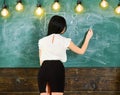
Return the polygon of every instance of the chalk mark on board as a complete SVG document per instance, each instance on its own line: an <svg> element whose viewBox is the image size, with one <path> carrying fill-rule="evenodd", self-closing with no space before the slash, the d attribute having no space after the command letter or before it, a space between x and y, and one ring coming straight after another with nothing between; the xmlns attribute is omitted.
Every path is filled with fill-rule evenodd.
<svg viewBox="0 0 120 95"><path fill-rule="evenodd" d="M94 58L89 57L87 56L83 56L87 59L90 59L97 62L98 63L100 63L106 65L106 63L102 61L97 59L97 60Z"/></svg>

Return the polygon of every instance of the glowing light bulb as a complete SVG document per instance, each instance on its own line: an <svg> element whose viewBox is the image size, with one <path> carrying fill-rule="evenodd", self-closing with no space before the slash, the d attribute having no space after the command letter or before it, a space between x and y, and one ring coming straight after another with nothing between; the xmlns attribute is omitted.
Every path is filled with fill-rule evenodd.
<svg viewBox="0 0 120 95"><path fill-rule="evenodd" d="M44 14L44 9L42 7L38 6L35 11L35 15L38 16L43 16Z"/></svg>
<svg viewBox="0 0 120 95"><path fill-rule="evenodd" d="M9 10L8 12L7 8L3 8L1 12L1 15L4 17L8 17L9 15Z"/></svg>
<svg viewBox="0 0 120 95"><path fill-rule="evenodd" d="M106 8L109 6L108 2L106 0L102 0L100 4L101 7L105 9Z"/></svg>
<svg viewBox="0 0 120 95"><path fill-rule="evenodd" d="M16 6L16 10L19 11L23 11L24 9L24 7L22 3L20 2L18 2Z"/></svg>
<svg viewBox="0 0 120 95"><path fill-rule="evenodd" d="M119 3L117 7L115 9L115 13L120 15L120 0Z"/></svg>
<svg viewBox="0 0 120 95"><path fill-rule="evenodd" d="M59 11L60 10L60 6L59 2L54 2L53 6L52 4L52 9L56 11Z"/></svg>
<svg viewBox="0 0 120 95"><path fill-rule="evenodd" d="M79 13L83 12L84 9L82 5L81 4L77 4L76 8L75 6L75 10L78 14Z"/></svg>

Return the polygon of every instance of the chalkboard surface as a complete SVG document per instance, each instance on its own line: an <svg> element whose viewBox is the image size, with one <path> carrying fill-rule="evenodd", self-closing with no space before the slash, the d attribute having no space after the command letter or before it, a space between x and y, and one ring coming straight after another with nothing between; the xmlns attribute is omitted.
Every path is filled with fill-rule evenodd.
<svg viewBox="0 0 120 95"><path fill-rule="evenodd" d="M38 44L38 40L43 37L46 36L47 32L47 26L50 19L53 15L60 15L65 17L68 26L67 31L63 36L69 37L72 38L73 42L78 45L82 44L81 43L84 38L85 34L89 28L92 28L94 32L94 35L90 42L89 46L85 54L83 55L78 55L74 53L69 50L67 51L68 57L68 61L64 64L66 68L67 67L120 67L120 15L116 15L114 12L114 8L118 5L118 0L108 0L109 4L109 6L106 10L100 9L99 4L101 0L82 0L83 2L82 3L85 9L83 13L81 14L77 14L74 12L74 8L77 2L77 0L60 0L61 8L62 9L58 12L54 12L51 8L51 6L54 1L55 0L40 0L42 5L46 11L46 14L41 18L36 17L33 13L36 6L38 0L23 0L23 3L25 7L24 11L19 13L15 11L16 0L6 0L7 5L9 5L10 17L8 18L4 18L0 15L0 68L4 68L8 67L13 68L24 68L22 67L30 68L39 67ZM4 0L0 0L0 5L2 8L3 1Z"/></svg>

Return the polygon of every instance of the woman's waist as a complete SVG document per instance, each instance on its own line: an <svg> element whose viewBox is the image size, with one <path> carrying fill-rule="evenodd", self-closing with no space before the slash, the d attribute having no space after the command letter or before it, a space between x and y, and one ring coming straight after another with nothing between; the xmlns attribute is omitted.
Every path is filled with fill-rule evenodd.
<svg viewBox="0 0 120 95"><path fill-rule="evenodd" d="M62 65L64 64L60 61L62 60L44 60L42 64L43 65L53 65L62 64Z"/></svg>

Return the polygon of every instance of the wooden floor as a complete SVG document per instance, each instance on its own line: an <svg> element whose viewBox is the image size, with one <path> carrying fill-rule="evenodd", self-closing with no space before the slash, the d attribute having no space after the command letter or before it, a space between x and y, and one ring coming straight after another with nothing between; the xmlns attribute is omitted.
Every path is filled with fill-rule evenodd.
<svg viewBox="0 0 120 95"><path fill-rule="evenodd" d="M120 95L120 68L66 68L66 72L65 89L65 94L63 95ZM1 68L0 71L0 95L39 95L37 81L38 68L12 68Z"/></svg>

